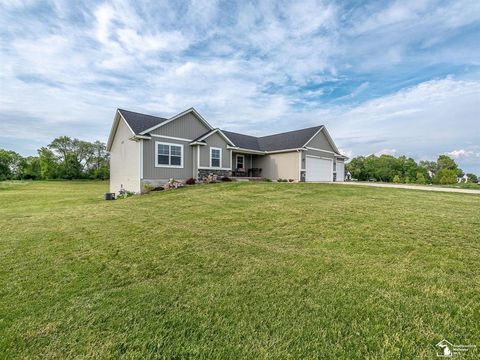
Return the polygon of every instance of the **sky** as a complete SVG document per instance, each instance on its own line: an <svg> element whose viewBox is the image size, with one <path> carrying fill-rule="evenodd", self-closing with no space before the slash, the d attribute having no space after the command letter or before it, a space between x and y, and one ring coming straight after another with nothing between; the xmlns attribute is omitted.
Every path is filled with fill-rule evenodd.
<svg viewBox="0 0 480 360"><path fill-rule="evenodd" d="M343 153L349 157L373 154L407 155L417 160L434 160L441 153L454 157L464 171L480 174L480 0L435 1L411 0L393 1L195 1L40 1L0 0L0 147L31 156L57 136L65 135L91 141L107 140L116 108L169 117L194 106L213 126L253 135L264 135L324 124Z"/></svg>

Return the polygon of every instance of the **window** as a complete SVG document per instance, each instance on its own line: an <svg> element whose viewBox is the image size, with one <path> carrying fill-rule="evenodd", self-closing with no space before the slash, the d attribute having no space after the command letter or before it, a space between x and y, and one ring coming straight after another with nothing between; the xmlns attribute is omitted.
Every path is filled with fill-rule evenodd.
<svg viewBox="0 0 480 360"><path fill-rule="evenodd" d="M167 143L156 142L156 157L156 167L174 167L183 168L183 145Z"/></svg>
<svg viewBox="0 0 480 360"><path fill-rule="evenodd" d="M222 149L220 148L212 148L214 147L210 148L210 166L213 167L221 167Z"/></svg>

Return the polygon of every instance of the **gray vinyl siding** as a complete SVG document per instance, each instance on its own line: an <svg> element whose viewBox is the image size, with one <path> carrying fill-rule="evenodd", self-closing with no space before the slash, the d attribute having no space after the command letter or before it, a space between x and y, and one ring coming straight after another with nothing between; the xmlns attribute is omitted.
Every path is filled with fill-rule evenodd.
<svg viewBox="0 0 480 360"><path fill-rule="evenodd" d="M188 142L176 140L151 137L153 138L150 140L143 140L143 179L152 180L159 179L163 179L167 180L171 178L180 179L187 179L193 176L193 148ZM183 145L183 168L156 167L155 150L155 142L165 142L167 143Z"/></svg>
<svg viewBox="0 0 480 360"><path fill-rule="evenodd" d="M206 126L192 113L189 113L150 132L150 134L157 135L163 135L188 139L193 140L199 137L209 131L210 129Z"/></svg>
<svg viewBox="0 0 480 360"><path fill-rule="evenodd" d="M211 147L220 148L222 149L222 168L230 168L231 151L227 149L227 144L223 137L216 133L203 140L208 144L206 145L200 146L200 167L210 167L210 151Z"/></svg>
<svg viewBox="0 0 480 360"><path fill-rule="evenodd" d="M312 150L308 149L310 150L302 151L302 168L305 169L304 164L305 166L305 156L308 155L326 158L330 159L334 159L334 154L327 152Z"/></svg>
<svg viewBox="0 0 480 360"><path fill-rule="evenodd" d="M191 177L196 177L196 168L194 171L194 155L196 160L196 151L194 146L189 145L189 141L175 140L168 138L164 138L156 136L152 136L151 140L143 140L143 179L150 180L167 180L171 178L182 179L187 179ZM150 132L151 135L165 135L163 136L182 138L192 140L197 138L210 130L191 112L181 117ZM162 142L183 145L183 168L156 167L155 150L155 142Z"/></svg>
<svg viewBox="0 0 480 360"><path fill-rule="evenodd" d="M334 152L334 150L328 141L323 131L321 131L305 146L310 147L329 151Z"/></svg>

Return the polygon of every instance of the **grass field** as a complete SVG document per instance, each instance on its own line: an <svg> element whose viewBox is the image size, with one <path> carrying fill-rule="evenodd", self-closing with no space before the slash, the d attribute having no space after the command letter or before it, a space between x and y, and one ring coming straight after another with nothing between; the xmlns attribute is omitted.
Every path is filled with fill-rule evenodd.
<svg viewBox="0 0 480 360"><path fill-rule="evenodd" d="M480 196L391 189L311 184L237 183L205 185L108 202L101 199L108 184L99 182L29 182L23 183L0 183L0 358L217 358L222 359L235 358L435 358L435 344L444 338L455 344L477 345L462 358L479 358L480 351Z"/></svg>

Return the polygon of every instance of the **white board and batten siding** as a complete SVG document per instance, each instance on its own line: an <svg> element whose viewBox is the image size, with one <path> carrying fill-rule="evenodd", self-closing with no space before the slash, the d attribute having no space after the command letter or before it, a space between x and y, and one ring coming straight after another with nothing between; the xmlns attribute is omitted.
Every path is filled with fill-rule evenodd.
<svg viewBox="0 0 480 360"><path fill-rule="evenodd" d="M118 126L115 130L115 136L110 149L110 192L117 193L122 188L128 191L136 192L140 192L140 180L139 176L140 168L139 160L140 154L140 146L138 142L129 139L134 135L123 119L119 119Z"/></svg>

